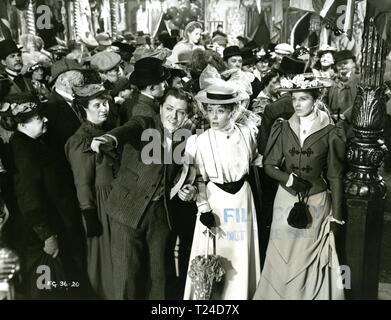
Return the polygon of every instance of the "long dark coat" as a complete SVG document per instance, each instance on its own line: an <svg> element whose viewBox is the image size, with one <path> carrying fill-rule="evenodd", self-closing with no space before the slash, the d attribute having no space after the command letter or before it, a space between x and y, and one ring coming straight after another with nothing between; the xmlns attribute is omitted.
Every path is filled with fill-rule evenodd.
<svg viewBox="0 0 391 320"><path fill-rule="evenodd" d="M6 148L5 163L8 172L7 191L7 201L10 205L10 219L8 225L8 244L16 250L22 257L22 267L27 278L29 273L36 274L36 268L35 263L39 263L43 250L45 240L52 235L58 235L59 246L65 269L69 277L75 277L71 280L79 279L83 270L84 250L83 231L81 227L81 220L76 198L72 187L67 184L63 178L63 169L52 151L43 143L39 140L35 140L20 132L15 132Z"/></svg>

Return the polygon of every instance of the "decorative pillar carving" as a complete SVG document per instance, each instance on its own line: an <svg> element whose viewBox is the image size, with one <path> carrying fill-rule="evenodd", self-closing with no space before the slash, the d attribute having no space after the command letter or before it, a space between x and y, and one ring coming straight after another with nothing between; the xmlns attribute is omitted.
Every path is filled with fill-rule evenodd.
<svg viewBox="0 0 391 320"><path fill-rule="evenodd" d="M26 11L27 30L27 31L29 34L36 35L35 15L34 12L33 1L31 0L28 3L28 5Z"/></svg>
<svg viewBox="0 0 391 320"><path fill-rule="evenodd" d="M80 16L81 12L80 1L78 0L74 0L73 3L73 24L74 34L74 38L76 41L80 41Z"/></svg>
<svg viewBox="0 0 391 320"><path fill-rule="evenodd" d="M111 34L112 38L116 38L117 36L118 15L118 1L116 0L110 0L110 12L111 30Z"/></svg>
<svg viewBox="0 0 391 320"><path fill-rule="evenodd" d="M8 248L4 246L2 235L2 230L9 216L9 213L2 199L0 199L0 300L15 300L15 295L14 284L13 282L16 274L20 269L20 262L19 258L15 252ZM5 173L3 169L0 173L1 174ZM1 192L0 195L1 198Z"/></svg>
<svg viewBox="0 0 391 320"><path fill-rule="evenodd" d="M350 167L345 179L345 193L347 209L346 242L346 261L351 270L351 289L346 291L348 299L377 299L378 290L380 255L386 186L378 171L383 162L385 154L384 144L381 139L383 132L383 122L385 115L385 87L383 83L383 77L385 65L386 44L376 30L373 17L367 19L364 30L361 67L361 78L352 113L352 118L354 137L347 148L347 157Z"/></svg>

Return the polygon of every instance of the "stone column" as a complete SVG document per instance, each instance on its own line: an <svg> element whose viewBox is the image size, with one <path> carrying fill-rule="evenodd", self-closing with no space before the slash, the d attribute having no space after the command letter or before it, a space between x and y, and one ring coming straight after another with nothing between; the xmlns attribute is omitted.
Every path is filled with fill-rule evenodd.
<svg viewBox="0 0 391 320"><path fill-rule="evenodd" d="M385 147L382 140L383 128L383 122L385 115L385 86L383 82L383 77L385 65L386 44L375 28L374 19L371 17L366 20L363 38L364 42L362 47L361 78L352 113L352 118L354 137L347 148L347 157L350 167L345 179L345 192L347 212L346 237L346 262L351 270L351 289L346 291L348 299L377 299L379 278L380 253L384 212L384 202L386 189L385 184L378 171L384 160Z"/></svg>

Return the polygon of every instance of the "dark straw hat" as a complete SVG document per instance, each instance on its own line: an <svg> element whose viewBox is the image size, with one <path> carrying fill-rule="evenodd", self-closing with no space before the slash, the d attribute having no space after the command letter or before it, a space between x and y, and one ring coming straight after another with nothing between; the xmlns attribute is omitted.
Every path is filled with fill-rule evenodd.
<svg viewBox="0 0 391 320"><path fill-rule="evenodd" d="M304 73L305 68L306 64L302 61L288 56L284 56L281 61L278 71L280 74L289 75L299 74Z"/></svg>

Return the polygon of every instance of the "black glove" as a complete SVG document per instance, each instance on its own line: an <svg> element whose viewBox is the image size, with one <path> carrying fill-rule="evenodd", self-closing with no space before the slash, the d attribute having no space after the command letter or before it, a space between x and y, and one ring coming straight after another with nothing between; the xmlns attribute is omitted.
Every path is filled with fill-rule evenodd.
<svg viewBox="0 0 391 320"><path fill-rule="evenodd" d="M207 212L201 213L200 218L200 222L208 228L211 229L211 228L216 226L216 223L214 215L212 211Z"/></svg>
<svg viewBox="0 0 391 320"><path fill-rule="evenodd" d="M103 231L102 225L101 224L98 218L98 213L97 215L96 209L86 209L81 211L84 218L86 226L86 236L89 237L97 237L101 235Z"/></svg>
<svg viewBox="0 0 391 320"><path fill-rule="evenodd" d="M299 193L300 192L305 192L311 189L312 185L312 183L307 180L306 180L295 175L293 175L293 183L291 187L294 190Z"/></svg>

